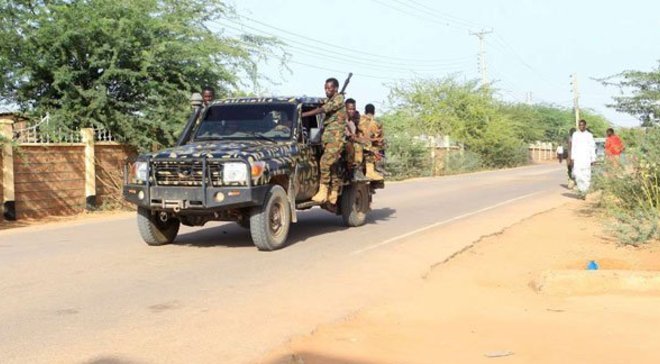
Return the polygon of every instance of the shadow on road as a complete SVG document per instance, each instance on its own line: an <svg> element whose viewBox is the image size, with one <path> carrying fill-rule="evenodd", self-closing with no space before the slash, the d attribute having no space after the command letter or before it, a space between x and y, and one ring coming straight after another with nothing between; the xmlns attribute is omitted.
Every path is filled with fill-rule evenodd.
<svg viewBox="0 0 660 364"><path fill-rule="evenodd" d="M283 356L279 358L267 362L267 364L299 364L304 363L327 364L370 364L374 362L345 357L341 357L318 353L308 352L300 352L300 353Z"/></svg>
<svg viewBox="0 0 660 364"><path fill-rule="evenodd" d="M562 193L562 196L573 199L580 200L582 199L577 193L573 192L565 192L567 193Z"/></svg>
<svg viewBox="0 0 660 364"><path fill-rule="evenodd" d="M217 226L208 226L192 232L179 235L172 245L178 245L204 248L211 247L222 246L232 248L248 247L253 245L249 235L249 230L241 227L235 223L228 222Z"/></svg>
<svg viewBox="0 0 660 364"><path fill-rule="evenodd" d="M144 362L142 362L134 361L129 359L118 357L112 356L109 356L105 357L98 357L88 361L84 362L84 364L140 364Z"/></svg>
<svg viewBox="0 0 660 364"><path fill-rule="evenodd" d="M222 223L221 225L204 228L192 232L179 235L173 245L189 246L206 248L219 246L233 248L252 247L253 245L248 229L243 228L234 223ZM288 238L289 246L320 236L348 229L343 223L340 217L319 209L312 210L298 213L298 223L291 225ZM373 209L368 215L367 225L389 220L397 210L389 208Z"/></svg>

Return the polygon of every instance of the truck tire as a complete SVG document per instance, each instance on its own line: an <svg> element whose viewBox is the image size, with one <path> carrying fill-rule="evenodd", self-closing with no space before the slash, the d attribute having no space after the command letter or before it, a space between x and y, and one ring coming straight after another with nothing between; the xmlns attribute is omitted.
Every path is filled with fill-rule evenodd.
<svg viewBox="0 0 660 364"><path fill-rule="evenodd" d="M270 251L283 248L286 244L291 221L291 208L285 191L280 185L273 185L269 191L266 197L265 203L261 206L252 208L250 215L250 231L253 242L258 249L264 251Z"/></svg>
<svg viewBox="0 0 660 364"><path fill-rule="evenodd" d="M148 209L142 207L138 207L137 216L137 221L140 234L147 245L154 246L158 246L168 244L174 241L178 233L180 225L180 221L175 218L171 218L164 222L160 220L158 216L154 214Z"/></svg>
<svg viewBox="0 0 660 364"><path fill-rule="evenodd" d="M369 210L370 201L369 200L369 189L367 184L363 183L354 183L344 189L341 198L341 209L342 219L345 225L349 227L356 227L364 225L366 222L367 213Z"/></svg>

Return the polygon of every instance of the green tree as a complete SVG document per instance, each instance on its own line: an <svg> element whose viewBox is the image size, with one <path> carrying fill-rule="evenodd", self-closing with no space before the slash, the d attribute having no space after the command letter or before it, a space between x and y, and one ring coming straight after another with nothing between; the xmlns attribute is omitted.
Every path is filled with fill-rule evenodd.
<svg viewBox="0 0 660 364"><path fill-rule="evenodd" d="M460 137L470 134L479 134L477 130L484 125L492 111L491 94L478 89L478 82L473 80L462 83L453 77L439 79L428 79L405 81L393 86L390 92L390 100L394 107L394 111L400 124L404 125L407 130L419 133L438 134Z"/></svg>
<svg viewBox="0 0 660 364"><path fill-rule="evenodd" d="M622 93L630 91L630 95L620 96L614 97L614 103L608 106L615 108L617 111L627 113L636 117L640 120L643 126L651 126L660 123L660 60L657 68L648 72L631 70L625 71L619 74L599 80L605 85L615 86L619 88Z"/></svg>
<svg viewBox="0 0 660 364"><path fill-rule="evenodd" d="M528 162L528 144L537 141L565 143L570 129L574 124L574 115L572 109L550 105L532 105L502 102L494 98L491 89L486 90L479 88L477 81L460 81L453 77L440 79L414 80L398 83L391 88L390 101L393 107L383 118L387 134L392 136L429 134L434 135L447 135L464 146L467 151L478 155L480 166L493 167L515 166ZM594 135L603 136L609 124L605 118L589 110L583 110L583 117L587 120ZM401 144L397 152L403 153L406 144Z"/></svg>
<svg viewBox="0 0 660 364"><path fill-rule="evenodd" d="M274 39L252 36L234 38L212 31L207 25L223 16L232 16L232 9L219 0L60 0L14 1L0 0L0 93L5 101L18 105L27 114L51 114L51 126L71 128L103 126L128 143L147 148L155 143L167 145L172 143L189 110L188 99L191 93L206 85L216 86L220 96L258 79L257 60L280 49Z"/></svg>
<svg viewBox="0 0 660 364"><path fill-rule="evenodd" d="M385 118L386 129L393 124L394 130L404 130L411 133L437 135L435 134L447 135L463 144L466 150L478 154L483 165L489 167L512 166L526 162L527 154L520 133L523 127L518 128L507 116L500 112L498 103L492 98L492 91L479 88L476 80L462 82L453 77L441 79L417 80L399 83L391 89L390 100L395 106L389 117Z"/></svg>
<svg viewBox="0 0 660 364"><path fill-rule="evenodd" d="M571 128L575 127L575 122L573 110L569 108L554 105L540 104L531 105L516 103L505 103L500 105L499 111L511 120L512 126L520 138L527 143L532 143L536 141L543 141L557 143L564 143L568 135ZM580 116L587 121L590 129L596 137L604 136L606 129L611 125L604 117L589 109L583 109Z"/></svg>

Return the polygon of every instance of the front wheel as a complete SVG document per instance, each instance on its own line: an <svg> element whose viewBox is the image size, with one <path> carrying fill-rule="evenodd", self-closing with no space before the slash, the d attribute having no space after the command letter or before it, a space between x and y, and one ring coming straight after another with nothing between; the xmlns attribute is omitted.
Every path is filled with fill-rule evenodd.
<svg viewBox="0 0 660 364"><path fill-rule="evenodd" d="M137 221L140 234L144 241L151 246L158 246L172 243L176 237L178 233L180 225L180 221L175 218L168 218L163 221L158 214L154 214L151 210L142 207L138 207L137 216Z"/></svg>
<svg viewBox="0 0 660 364"><path fill-rule="evenodd" d="M280 185L275 185L270 190L267 195L265 203L261 206L253 208L251 211L249 223L251 236L254 244L259 250L268 251L279 249L285 246L291 222L291 208L285 191Z"/></svg>
<svg viewBox="0 0 660 364"><path fill-rule="evenodd" d="M366 222L367 213L369 210L370 201L369 200L369 186L364 183L354 183L344 189L341 198L341 209L342 219L345 225L351 227L356 227L364 225Z"/></svg>

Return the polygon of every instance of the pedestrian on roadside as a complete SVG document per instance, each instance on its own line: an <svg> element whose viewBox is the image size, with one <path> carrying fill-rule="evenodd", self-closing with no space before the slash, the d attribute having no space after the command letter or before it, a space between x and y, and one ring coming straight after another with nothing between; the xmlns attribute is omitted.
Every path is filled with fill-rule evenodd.
<svg viewBox="0 0 660 364"><path fill-rule="evenodd" d="M611 128L608 128L606 133L607 137L605 143L605 153L608 161L612 162L618 165L621 155L625 149L624 145L620 137L613 132L615 131Z"/></svg>
<svg viewBox="0 0 660 364"><path fill-rule="evenodd" d="M564 155L564 149L562 145L560 144L559 143L556 150L557 158L560 164L562 163Z"/></svg>
<svg viewBox="0 0 660 364"><path fill-rule="evenodd" d="M573 172L577 185L579 196L583 199L585 199L590 187L591 181L592 166L596 159L596 145L592 134L586 130L588 123L584 120L580 120L579 125L579 130L574 133L572 137L571 154L571 158L573 162Z"/></svg>

